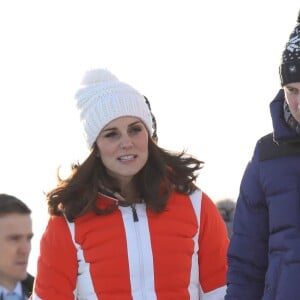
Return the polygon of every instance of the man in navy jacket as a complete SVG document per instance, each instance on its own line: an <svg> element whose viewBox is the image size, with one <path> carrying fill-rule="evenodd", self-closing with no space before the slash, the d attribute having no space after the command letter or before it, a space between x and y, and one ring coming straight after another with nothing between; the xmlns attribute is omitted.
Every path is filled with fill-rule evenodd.
<svg viewBox="0 0 300 300"><path fill-rule="evenodd" d="M299 11L298 22L290 36L283 53L280 68L280 76L282 88L270 105L271 114L273 125L273 132L265 136L258 141L252 158L247 167L242 179L234 218L233 231L228 252L228 271L227 278L228 286L225 300L300 300L300 294L300 13Z"/></svg>

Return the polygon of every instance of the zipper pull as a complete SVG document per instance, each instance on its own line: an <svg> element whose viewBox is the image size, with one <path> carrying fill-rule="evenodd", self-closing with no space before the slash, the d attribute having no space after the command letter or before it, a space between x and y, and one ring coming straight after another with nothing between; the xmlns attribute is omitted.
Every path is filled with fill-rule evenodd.
<svg viewBox="0 0 300 300"><path fill-rule="evenodd" d="M132 209L133 217L134 222L138 222L139 221L137 213L135 206L135 204L132 204L130 205Z"/></svg>

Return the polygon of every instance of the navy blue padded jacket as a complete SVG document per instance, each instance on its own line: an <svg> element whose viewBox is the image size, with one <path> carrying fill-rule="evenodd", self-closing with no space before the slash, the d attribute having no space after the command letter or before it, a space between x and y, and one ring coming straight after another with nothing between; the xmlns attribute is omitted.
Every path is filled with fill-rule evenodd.
<svg viewBox="0 0 300 300"><path fill-rule="evenodd" d="M225 300L300 300L300 138L292 129L288 127L284 119L283 113L284 93L282 88L270 105L271 114L273 125L273 133L265 136L257 142L252 159L247 166L240 185L240 192L237 202L232 235L228 252L227 294Z"/></svg>

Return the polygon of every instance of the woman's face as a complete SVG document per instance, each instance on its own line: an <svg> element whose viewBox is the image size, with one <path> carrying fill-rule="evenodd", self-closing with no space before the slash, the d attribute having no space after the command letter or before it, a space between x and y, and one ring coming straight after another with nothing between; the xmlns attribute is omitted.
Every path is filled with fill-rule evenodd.
<svg viewBox="0 0 300 300"><path fill-rule="evenodd" d="M291 83L284 86L285 97L292 115L300 124L300 82L296 82L298 83Z"/></svg>
<svg viewBox="0 0 300 300"><path fill-rule="evenodd" d="M148 132L144 124L140 119L133 117L120 117L107 124L100 133L96 140L96 144L103 163L106 168L108 173L119 181L121 185L129 182L135 174L137 174L144 166L148 158Z"/></svg>

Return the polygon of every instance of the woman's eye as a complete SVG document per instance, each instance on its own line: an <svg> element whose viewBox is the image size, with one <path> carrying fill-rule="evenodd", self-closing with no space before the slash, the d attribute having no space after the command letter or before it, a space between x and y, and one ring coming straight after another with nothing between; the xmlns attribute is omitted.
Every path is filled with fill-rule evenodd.
<svg viewBox="0 0 300 300"><path fill-rule="evenodd" d="M116 132L112 131L105 134L106 139L107 138L111 138L116 136L118 134Z"/></svg>
<svg viewBox="0 0 300 300"><path fill-rule="evenodd" d="M142 131L142 130L141 126L135 126L131 128L130 131L130 132L134 133L138 133L138 132Z"/></svg>

